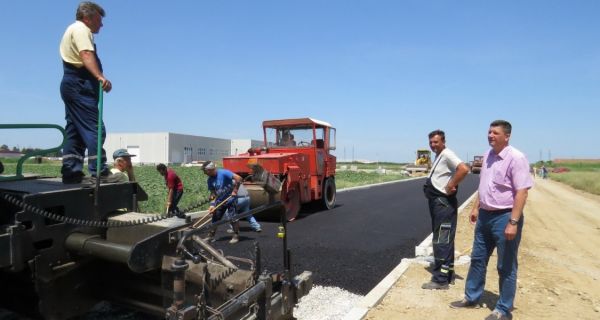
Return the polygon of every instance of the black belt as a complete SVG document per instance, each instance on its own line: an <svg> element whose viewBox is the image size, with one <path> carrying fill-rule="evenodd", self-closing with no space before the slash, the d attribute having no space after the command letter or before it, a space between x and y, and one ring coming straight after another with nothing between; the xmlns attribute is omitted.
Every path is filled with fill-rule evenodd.
<svg viewBox="0 0 600 320"><path fill-rule="evenodd" d="M505 208L507 209L503 209L491 210L481 209L482 211L493 214L501 214L509 212L513 211L512 210L512 208Z"/></svg>

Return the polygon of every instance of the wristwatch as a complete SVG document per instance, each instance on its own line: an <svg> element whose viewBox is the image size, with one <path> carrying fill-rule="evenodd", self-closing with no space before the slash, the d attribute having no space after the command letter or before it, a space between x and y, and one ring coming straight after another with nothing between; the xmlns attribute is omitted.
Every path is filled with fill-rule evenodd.
<svg viewBox="0 0 600 320"><path fill-rule="evenodd" d="M510 224L513 225L517 225L519 221L520 220L512 219L512 217L509 221Z"/></svg>

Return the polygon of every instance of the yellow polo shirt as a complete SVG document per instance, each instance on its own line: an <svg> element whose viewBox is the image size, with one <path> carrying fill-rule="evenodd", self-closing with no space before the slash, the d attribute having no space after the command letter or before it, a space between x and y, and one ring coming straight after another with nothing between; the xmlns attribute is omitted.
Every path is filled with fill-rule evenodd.
<svg viewBox="0 0 600 320"><path fill-rule="evenodd" d="M90 51L94 51L94 41L92 31L81 21L76 21L67 28L62 38L60 45L60 52L62 60L77 67L83 66L83 62L79 53L85 50Z"/></svg>

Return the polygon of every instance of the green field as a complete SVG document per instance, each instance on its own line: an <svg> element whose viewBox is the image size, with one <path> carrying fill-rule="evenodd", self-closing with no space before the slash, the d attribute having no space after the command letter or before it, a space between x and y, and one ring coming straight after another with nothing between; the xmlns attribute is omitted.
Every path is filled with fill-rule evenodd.
<svg viewBox="0 0 600 320"><path fill-rule="evenodd" d="M565 167L570 169L570 172L558 173L549 172L549 177L553 180L561 182L580 190L595 194L600 195L600 161L594 162L590 161L588 162L574 162L553 164L554 167ZM548 171L552 171L551 167Z"/></svg>
<svg viewBox="0 0 600 320"><path fill-rule="evenodd" d="M383 162L366 163L358 162L338 162L337 167L338 169L343 166L350 168L351 166L355 166L359 169L363 170L364 169L370 170L374 170L378 168L381 168L389 170L403 170L406 164L401 163Z"/></svg>
<svg viewBox="0 0 600 320"><path fill-rule="evenodd" d="M136 179L149 196L148 201L140 202L140 211L148 213L160 213L165 211L167 191L163 177L159 175L154 166L136 166L134 169ZM201 202L205 202L208 194L206 183L206 177L198 167L186 167L176 166L172 167L182 180L184 184L184 194L179 205L180 209L184 209ZM336 183L337 189L341 189L356 186L403 179L406 178L398 174L379 174L375 172L351 171L339 171L336 176ZM26 162L23 168L23 173L31 173L38 174L49 177L59 177L61 165L60 161L50 161L44 160L42 164L35 164L31 161ZM5 166L5 170L4 174L10 175L15 173L16 169L16 160L8 159L1 159ZM384 168L390 170L397 170L398 164L385 165L379 164ZM379 167L373 164L363 169L375 169ZM208 205L205 205L199 209L206 209Z"/></svg>
<svg viewBox="0 0 600 320"><path fill-rule="evenodd" d="M164 179L156 170L154 166L136 166L134 169L136 179L149 196L148 201L143 202L139 202L141 212L145 212L160 213L165 211L167 192ZM206 177L198 168L177 166L173 168L184 183L184 194L179 205L180 209L182 209L206 200L208 193L206 182ZM41 164L34 164L29 160L23 167L23 173L29 173L38 174L49 177L60 177L61 162L57 161L45 161ZM5 170L4 174L14 174L16 170L16 161L8 161L1 159L5 166Z"/></svg>
<svg viewBox="0 0 600 320"><path fill-rule="evenodd" d="M337 189L341 189L363 185L385 182L406 179L407 177L397 174L381 174L374 172L366 172L360 171L356 172L352 171L340 171L336 173L336 185Z"/></svg>

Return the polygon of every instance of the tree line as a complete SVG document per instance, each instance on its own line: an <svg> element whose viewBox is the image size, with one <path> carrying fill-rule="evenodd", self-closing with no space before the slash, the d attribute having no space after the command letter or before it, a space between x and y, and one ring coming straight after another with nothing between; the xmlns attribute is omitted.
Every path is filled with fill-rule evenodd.
<svg viewBox="0 0 600 320"><path fill-rule="evenodd" d="M1 146L0 144L0 152L5 151L19 152L25 154L31 152L43 150L44 149L38 148L24 147L19 149L18 147L14 146L11 148L7 145L6 144L2 144ZM62 156L62 152L60 151L55 151L57 152L52 152L47 154L46 156L53 157L58 157Z"/></svg>

